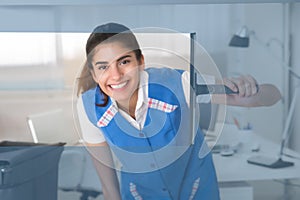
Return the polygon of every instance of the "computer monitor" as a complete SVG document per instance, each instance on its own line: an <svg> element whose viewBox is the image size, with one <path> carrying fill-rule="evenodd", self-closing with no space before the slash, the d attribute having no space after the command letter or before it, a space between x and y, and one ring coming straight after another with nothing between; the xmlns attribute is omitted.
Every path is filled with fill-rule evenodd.
<svg viewBox="0 0 300 200"><path fill-rule="evenodd" d="M69 124L65 112L61 108L34 114L27 115L27 123L29 127L32 138L34 143L52 143L63 142L68 144L66 145L73 145L77 144L79 140L79 136L74 132L71 121Z"/></svg>

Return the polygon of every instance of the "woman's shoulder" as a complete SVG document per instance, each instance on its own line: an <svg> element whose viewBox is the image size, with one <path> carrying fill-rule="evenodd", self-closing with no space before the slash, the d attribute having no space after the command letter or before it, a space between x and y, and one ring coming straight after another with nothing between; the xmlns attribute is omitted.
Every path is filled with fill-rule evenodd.
<svg viewBox="0 0 300 200"><path fill-rule="evenodd" d="M163 74L161 75L166 74L182 74L186 71L185 70L173 68L167 67L149 67L145 69L146 72L150 73Z"/></svg>
<svg viewBox="0 0 300 200"><path fill-rule="evenodd" d="M87 90L82 92L79 96L79 97L83 97L89 95L95 95L96 89L97 91L97 86L95 87L93 87Z"/></svg>
<svg viewBox="0 0 300 200"><path fill-rule="evenodd" d="M148 74L150 82L151 81L157 82L155 81L162 82L173 82L177 80L177 79L180 80L185 71L184 70L171 68L165 67L159 67L161 68L155 67L150 67L145 69L145 70Z"/></svg>

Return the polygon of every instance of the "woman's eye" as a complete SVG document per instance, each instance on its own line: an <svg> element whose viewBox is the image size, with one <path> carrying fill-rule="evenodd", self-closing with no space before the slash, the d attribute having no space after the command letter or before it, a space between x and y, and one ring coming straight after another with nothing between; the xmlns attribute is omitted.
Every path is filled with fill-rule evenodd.
<svg viewBox="0 0 300 200"><path fill-rule="evenodd" d="M105 70L109 67L106 65L100 65L102 66L98 66L98 70Z"/></svg>
<svg viewBox="0 0 300 200"><path fill-rule="evenodd" d="M127 60L124 60L120 62L120 65L125 65L129 63L131 61Z"/></svg>

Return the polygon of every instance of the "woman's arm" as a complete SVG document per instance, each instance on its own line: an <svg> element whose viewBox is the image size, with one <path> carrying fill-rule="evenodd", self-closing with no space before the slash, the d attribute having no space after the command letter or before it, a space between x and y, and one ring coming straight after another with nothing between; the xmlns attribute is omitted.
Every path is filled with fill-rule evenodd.
<svg viewBox="0 0 300 200"><path fill-rule="evenodd" d="M101 181L103 194L105 200L110 200L112 199L117 200L121 200L121 198L118 179L117 176L116 171L113 167L114 165L111 152L106 142L95 144L88 143L87 146L91 155L94 164Z"/></svg>
<svg viewBox="0 0 300 200"><path fill-rule="evenodd" d="M224 104L236 106L251 107L265 106L269 106L273 105L281 99L281 94L277 87L271 84L263 84L259 85L253 77L248 75L249 76L242 76L237 78L225 79L221 81L217 81L217 83L221 83L225 85L234 91L239 91L239 94L221 95L212 95L212 103L220 104Z"/></svg>

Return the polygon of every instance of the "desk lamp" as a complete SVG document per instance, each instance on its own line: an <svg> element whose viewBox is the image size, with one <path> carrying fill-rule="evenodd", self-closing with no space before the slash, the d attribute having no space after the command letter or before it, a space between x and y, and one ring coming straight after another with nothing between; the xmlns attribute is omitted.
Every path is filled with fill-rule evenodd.
<svg viewBox="0 0 300 200"><path fill-rule="evenodd" d="M235 34L234 34L229 43L229 46L236 47L241 47L245 48L249 47L249 36L250 36L248 28L245 26L244 26Z"/></svg>
<svg viewBox="0 0 300 200"><path fill-rule="evenodd" d="M281 168L295 165L293 162L284 161L282 158L284 153L283 152L290 133L289 130L291 123L292 117L294 113L297 98L299 91L298 85L295 89L294 95L291 102L290 107L288 111L287 118L285 122L284 129L282 136L280 149L279 153L279 157L274 159L262 155L250 157L247 161L249 163L258 165L271 168ZM229 46L234 47L240 47L245 48L249 47L250 35L262 46L267 49L270 45L270 41L277 41L280 45L283 50L283 44L280 40L276 39L272 39L266 43L261 42L257 37L254 31L249 31L248 26L243 26L236 34L235 33L229 43ZM300 76L287 64L281 60L280 64L281 63L285 70L287 70L296 78L300 81Z"/></svg>

